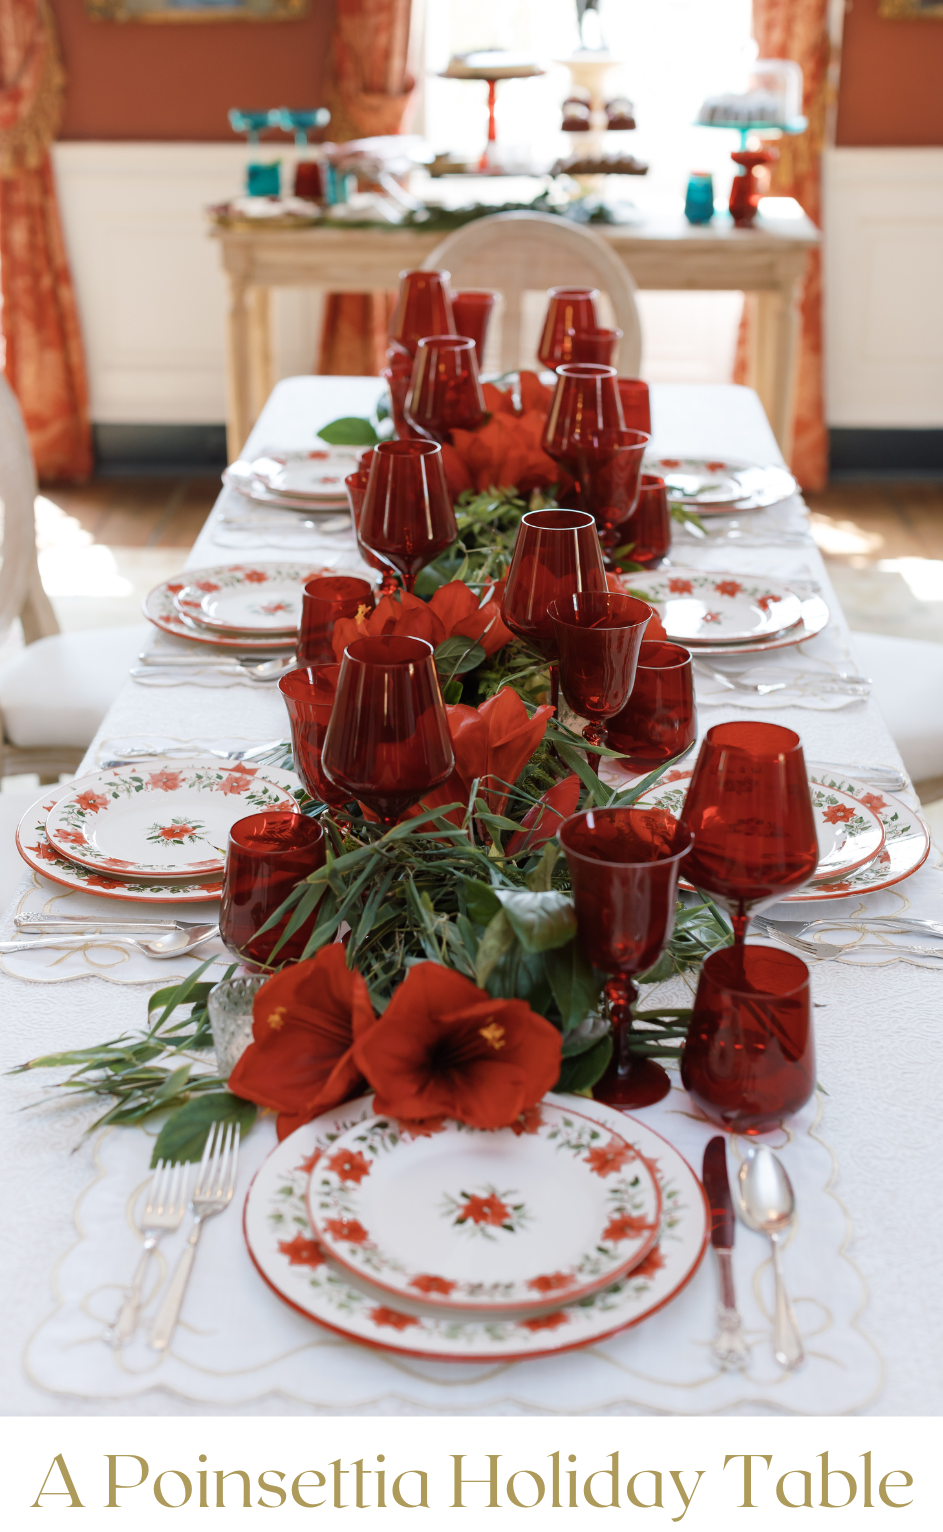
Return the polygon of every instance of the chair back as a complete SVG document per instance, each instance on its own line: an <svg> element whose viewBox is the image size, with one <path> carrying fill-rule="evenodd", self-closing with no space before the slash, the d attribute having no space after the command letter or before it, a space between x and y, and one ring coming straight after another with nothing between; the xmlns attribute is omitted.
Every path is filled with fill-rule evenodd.
<svg viewBox="0 0 943 1532"><path fill-rule="evenodd" d="M624 332L615 360L620 375L638 376L641 358L641 330L635 298L636 284L624 264L597 233L557 216L520 210L483 217L453 232L423 261L424 269L449 269L453 288L486 287L500 290L504 301L500 313L501 334L500 371L534 365L534 358L522 355L524 294L558 286L595 286L608 295L617 326Z"/></svg>
<svg viewBox="0 0 943 1532"><path fill-rule="evenodd" d="M15 618L22 618L26 642L58 631L58 625L48 598L41 585L37 561L35 520L36 474L24 420L18 401L5 376L0 372L0 504L2 508L2 532L0 536L0 643L4 639Z"/></svg>

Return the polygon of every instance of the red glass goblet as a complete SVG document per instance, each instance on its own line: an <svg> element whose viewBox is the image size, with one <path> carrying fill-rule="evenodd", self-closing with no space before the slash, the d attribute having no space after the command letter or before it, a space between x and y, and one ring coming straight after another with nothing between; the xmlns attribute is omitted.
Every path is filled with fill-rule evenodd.
<svg viewBox="0 0 943 1532"><path fill-rule="evenodd" d="M558 287L548 291L548 306L537 351L538 358L544 367L552 370L573 360L573 338L578 333L598 330L599 324L595 301L599 295L598 290L584 287Z"/></svg>
<svg viewBox="0 0 943 1532"><path fill-rule="evenodd" d="M362 543L359 530L363 503L369 481L369 468L362 467L358 471L345 477L345 486L351 515L352 525L360 556L369 567L382 571L391 577L394 588L397 588L396 576ZM380 587L383 594L389 593ZM369 455L372 459L372 450Z"/></svg>
<svg viewBox="0 0 943 1532"><path fill-rule="evenodd" d="M544 450L556 461L561 462L577 479L580 474L580 458L589 450L618 445L618 433L625 430L615 368L591 363L575 363L561 366L557 371L557 382L547 419L543 440Z"/></svg>
<svg viewBox="0 0 943 1532"><path fill-rule="evenodd" d="M588 720L582 732L589 745L599 745L605 736L605 721L622 711L632 691L640 646L653 609L642 600L610 592L578 592L551 602L549 610L559 657L560 683L566 701L578 715ZM590 751L588 762L598 772L598 756Z"/></svg>
<svg viewBox="0 0 943 1532"><path fill-rule="evenodd" d="M314 578L305 585L299 633L298 660L301 666L333 665L335 659L332 641L335 621L340 618L355 618L362 609L369 611L374 607L374 588L366 581L352 576L327 576Z"/></svg>
<svg viewBox="0 0 943 1532"><path fill-rule="evenodd" d="M288 710L295 768L311 797L322 801L332 808L343 809L350 798L338 790L320 768L324 740L332 714L340 666L334 663L315 667L303 666L289 672L280 678L278 685Z"/></svg>
<svg viewBox="0 0 943 1532"><path fill-rule="evenodd" d="M618 329L594 329L596 330L577 331L572 338L572 363L595 363L605 365L613 365L613 360L617 347L623 336L623 332Z"/></svg>
<svg viewBox="0 0 943 1532"><path fill-rule="evenodd" d="M663 810L636 808L591 809L567 820L557 833L570 869L580 945L591 964L612 976L604 987L614 1031L613 1057L607 1072L594 1088L594 1097L620 1109L629 1110L659 1101L671 1089L668 1075L652 1058L640 1058L631 1051L632 1007L638 993L633 979L653 966L669 941L674 925L680 862L692 845L691 833Z"/></svg>
<svg viewBox="0 0 943 1532"><path fill-rule="evenodd" d="M637 378L619 378L617 384L626 427L651 434L651 417L649 387L644 380Z"/></svg>
<svg viewBox="0 0 943 1532"><path fill-rule="evenodd" d="M398 343L414 356L420 338L431 335L456 334L449 271L412 270L401 272L397 303L391 318L388 332L390 340Z"/></svg>
<svg viewBox="0 0 943 1532"><path fill-rule="evenodd" d="M322 750L321 768L340 791L367 805L388 828L403 812L449 776L455 758L430 643L414 638L389 636L359 639L348 646L342 662L333 713Z"/></svg>
<svg viewBox="0 0 943 1532"><path fill-rule="evenodd" d="M474 341L465 336L424 336L418 343L411 381L404 408L407 421L421 434L442 443L451 443L451 429L473 430L483 422L487 413L480 382Z"/></svg>
<svg viewBox="0 0 943 1532"><path fill-rule="evenodd" d="M325 864L324 830L317 820L299 813L267 811L239 820L230 830L220 913L220 934L226 949L255 972L271 962L275 966L299 960L316 924L316 909L276 952L272 952L294 911L287 912L273 927L259 935L261 929L299 882Z"/></svg>
<svg viewBox="0 0 943 1532"><path fill-rule="evenodd" d="M696 740L697 724L691 656L688 650L677 644L654 640L641 643L632 692L625 707L608 722L605 743L627 757L623 763L632 772L647 773L688 749Z"/></svg>
<svg viewBox="0 0 943 1532"><path fill-rule="evenodd" d="M457 526L443 468L441 445L425 440L382 441L375 449L360 519L359 537L362 543L381 560L387 572L381 585L381 595L396 589L394 571L398 571L407 590L411 592L418 572L456 540Z"/></svg>
<svg viewBox="0 0 943 1532"><path fill-rule="evenodd" d="M453 313L456 329L459 335L468 337L474 340L479 371L483 368L487 334L493 312L500 296L498 291L487 289L463 289L453 294Z"/></svg>
<svg viewBox="0 0 943 1532"><path fill-rule="evenodd" d="M650 437L642 432L627 429L614 433L619 445L585 449L579 453L580 506L591 514L596 522L607 563L611 564L614 551L625 540L624 531L637 506L640 491L642 462Z"/></svg>
<svg viewBox="0 0 943 1532"><path fill-rule="evenodd" d="M780 1124L783 1117L799 1110L812 1095L815 1082L815 1064L808 967L795 955L772 947L752 945L738 949L724 948L709 955L702 968L681 1063L682 1082L708 1119L729 1131L750 1134L762 1133Z"/></svg>
<svg viewBox="0 0 943 1532"><path fill-rule="evenodd" d="M527 641L553 663L557 658L556 639L548 609L552 601L579 591L607 591L602 551L593 518L584 511L560 509L526 512L520 522L502 601L503 620L516 636ZM555 663L551 664L551 703L558 705L558 671Z"/></svg>
<svg viewBox="0 0 943 1532"><path fill-rule="evenodd" d="M659 568L670 551L671 543L671 519L665 481L658 476L642 474L639 481L638 499L634 510L625 522L614 527L611 534L615 563L619 562L617 555L619 548L626 548L625 560L638 564L647 570Z"/></svg>
<svg viewBox="0 0 943 1532"><path fill-rule="evenodd" d="M771 904L810 881L818 864L818 846L806 765L799 736L788 728L761 722L735 722L713 726L703 740L680 819L694 835L694 848L686 863L684 873L698 889L711 894L730 914L737 944L743 944L750 913Z"/></svg>

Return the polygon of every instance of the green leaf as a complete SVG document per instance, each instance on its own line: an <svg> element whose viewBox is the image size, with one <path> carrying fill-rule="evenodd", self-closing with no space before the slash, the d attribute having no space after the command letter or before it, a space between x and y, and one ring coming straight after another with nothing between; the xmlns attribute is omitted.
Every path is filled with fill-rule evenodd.
<svg viewBox="0 0 943 1532"><path fill-rule="evenodd" d="M600 1038L589 1050L572 1057L563 1059L559 1079L554 1087L554 1091L564 1093L590 1090L605 1072L611 1059L613 1044L611 1034Z"/></svg>
<svg viewBox="0 0 943 1532"><path fill-rule="evenodd" d="M369 420L358 417L342 417L326 425L317 433L318 437L331 445L373 447L379 440L377 433Z"/></svg>
<svg viewBox="0 0 943 1532"><path fill-rule="evenodd" d="M448 705L455 705L461 702L463 691L463 687L461 681L454 679L447 682L443 689L443 700Z"/></svg>
<svg viewBox="0 0 943 1532"><path fill-rule="evenodd" d="M476 983L480 988L484 988L488 978L499 961L515 944L516 939L514 930L502 908L497 913L488 924L478 948L475 967Z"/></svg>
<svg viewBox="0 0 943 1532"><path fill-rule="evenodd" d="M440 675L451 677L469 672L477 668L486 657L484 648L469 637L453 636L445 640L435 649L434 656L436 667Z"/></svg>
<svg viewBox="0 0 943 1532"><path fill-rule="evenodd" d="M525 879L528 889L534 893L550 891L553 869L561 853L561 846L554 840L549 840L545 843L538 863Z"/></svg>
<svg viewBox="0 0 943 1532"><path fill-rule="evenodd" d="M498 895L509 923L522 946L529 952L540 952L564 946L576 932L576 918L572 897L554 890L539 892L512 892L499 890Z"/></svg>
<svg viewBox="0 0 943 1532"><path fill-rule="evenodd" d="M238 1124L243 1136L249 1131L257 1115L257 1106L239 1098L226 1090L197 1096L189 1101L170 1116L164 1125L156 1141L151 1160L152 1169L159 1160L197 1162L201 1159L210 1130L215 1123Z"/></svg>
<svg viewBox="0 0 943 1532"><path fill-rule="evenodd" d="M547 976L561 1016L564 1031L577 1026L596 1008L602 987L602 979L586 958L578 942L575 938L564 946L547 952L545 958Z"/></svg>
<svg viewBox="0 0 943 1532"><path fill-rule="evenodd" d="M486 927L501 909L501 903L495 891L490 885L468 877L461 877L460 883L468 914L475 922Z"/></svg>

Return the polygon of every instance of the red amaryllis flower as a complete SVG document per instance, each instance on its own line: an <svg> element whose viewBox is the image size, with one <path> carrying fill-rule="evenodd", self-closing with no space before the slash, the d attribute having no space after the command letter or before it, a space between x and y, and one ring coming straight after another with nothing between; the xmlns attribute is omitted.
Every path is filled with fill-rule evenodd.
<svg viewBox="0 0 943 1532"><path fill-rule="evenodd" d="M521 409L516 408L512 392L484 384L485 402L491 414L485 424L475 431L452 430L452 445L443 447L443 461L448 485L454 497L467 489L484 492L491 488L516 487L526 497L534 489L558 483L568 490L573 481L543 450L542 439L552 394L533 373L522 372L520 376Z"/></svg>
<svg viewBox="0 0 943 1532"><path fill-rule="evenodd" d="M350 1098L365 1087L361 1071L354 1061L352 1044L369 1030L375 1020L366 984L359 974L347 968L344 950L339 944L329 945L310 960L293 965L268 980L254 996L253 1042L238 1061L229 1078L228 1087L234 1094L278 1112L277 1131L280 1140L320 1113Z"/></svg>
<svg viewBox="0 0 943 1532"><path fill-rule="evenodd" d="M571 773L542 795L521 821L522 829L511 836L505 848L506 854L512 856L524 850L534 852L555 835L559 826L576 812L581 784L579 777L575 773Z"/></svg>
<svg viewBox="0 0 943 1532"><path fill-rule="evenodd" d="M473 780L479 777L479 792L493 814L502 815L507 807L509 790L543 738L553 708L546 705L538 707L533 715L529 715L520 697L511 688L505 688L476 708L460 704L446 708L456 764L447 782L429 794L416 812L456 802L467 804ZM461 811L455 810L451 816L456 823L461 823Z"/></svg>
<svg viewBox="0 0 943 1532"><path fill-rule="evenodd" d="M510 1125L552 1088L559 1075L561 1051L560 1033L522 1001L493 999L463 976L430 961L413 966L378 1022L354 1041L355 1061L376 1092L375 1111L403 1119L421 1119L442 1115L486 1130Z"/></svg>
<svg viewBox="0 0 943 1532"><path fill-rule="evenodd" d="M382 598L372 612L364 611L355 618L339 619L335 624L332 641L336 660L340 664L345 649L355 638L396 635L425 639L435 648L451 636L466 637L481 644L489 656L510 641L512 636L501 619L499 601L494 595L482 607L476 594L462 581L452 581L439 588L428 603L406 592Z"/></svg>

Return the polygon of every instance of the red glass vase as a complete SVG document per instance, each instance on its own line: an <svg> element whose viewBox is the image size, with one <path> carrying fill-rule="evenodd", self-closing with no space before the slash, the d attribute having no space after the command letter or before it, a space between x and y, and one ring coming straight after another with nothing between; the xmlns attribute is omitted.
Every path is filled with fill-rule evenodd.
<svg viewBox="0 0 943 1532"><path fill-rule="evenodd" d="M783 1118L799 1110L811 1096L815 1083L815 1057L808 968L796 955L771 947L753 945L716 951L705 960L700 976L681 1064L682 1083L709 1120L730 1131L751 1134L764 1132L780 1124Z"/></svg>
<svg viewBox="0 0 943 1532"><path fill-rule="evenodd" d="M596 522L607 563L611 563L614 552L631 534L625 532L626 525L633 516L639 499L643 458L650 439L646 433L627 429L615 434L619 445L585 450L579 454L580 474L580 507L590 513Z"/></svg>
<svg viewBox="0 0 943 1532"><path fill-rule="evenodd" d="M412 270L401 272L397 303L391 318L388 332L390 340L396 342L414 356L420 339L427 336L457 333L454 320L449 271Z"/></svg>
<svg viewBox="0 0 943 1532"><path fill-rule="evenodd" d="M389 579L398 571L408 592L412 590L417 574L457 539L457 526L443 468L441 445L420 439L380 442L375 449L360 518L359 539L381 562L388 573L381 587L381 594L389 593Z"/></svg>
<svg viewBox="0 0 943 1532"><path fill-rule="evenodd" d="M474 341L464 336L434 336L423 337L418 343L409 390L404 407L407 421L420 433L438 442L451 444L451 429L474 430L485 420L487 411L481 387Z"/></svg>
<svg viewBox="0 0 943 1532"><path fill-rule="evenodd" d="M599 745L605 736L605 722L625 706L633 688L639 651L653 609L643 601L627 595L583 591L552 601L549 608L559 660L560 686L571 709L588 721L582 732L590 745ZM589 764L597 769L597 756L589 753Z"/></svg>
<svg viewBox="0 0 943 1532"><path fill-rule="evenodd" d="M680 864L692 844L691 834L663 810L640 808L591 809L567 820L557 833L570 869L580 945L591 964L612 976L604 987L614 1031L612 1060L606 1073L594 1088L594 1097L626 1111L660 1100L671 1088L666 1072L654 1059L637 1057L631 1050L632 1007L638 993L633 979L653 966L669 941L673 929Z"/></svg>
<svg viewBox="0 0 943 1532"><path fill-rule="evenodd" d="M453 315L457 333L474 340L479 371L483 368L487 335L492 315L500 296L499 292L489 289L464 289L453 293Z"/></svg>
<svg viewBox="0 0 943 1532"><path fill-rule="evenodd" d="M632 692L626 705L607 725L606 744L626 757L622 764L633 772L645 774L688 749L697 737L697 725L691 656L688 650L677 644L654 640L641 643Z"/></svg>
<svg viewBox="0 0 943 1532"><path fill-rule="evenodd" d="M327 576L315 578L307 583L304 590L299 634L298 661L300 666L333 665L335 660L333 645L334 624L340 618L355 618L360 610L372 611L375 603L373 587L365 580L350 576Z"/></svg>
<svg viewBox="0 0 943 1532"><path fill-rule="evenodd" d="M730 913L737 942L743 942L750 914L800 888L814 876L818 861L818 846L806 765L799 736L787 728L762 722L736 722L713 726L704 738L680 818L694 836L694 848L685 865L685 876L720 903Z"/></svg>
<svg viewBox="0 0 943 1532"><path fill-rule="evenodd" d="M299 813L267 811L242 819L231 827L223 884L220 917L220 937L229 952L256 972L271 962L275 966L299 960L316 924L316 908L273 956L273 951L292 914L288 912L270 929L259 935L261 929L299 882L325 864L324 831L318 821Z"/></svg>
<svg viewBox="0 0 943 1532"><path fill-rule="evenodd" d="M295 768L311 798L319 799L335 809L343 809L349 800L325 775L320 766L324 740L332 713L340 666L334 663L316 667L300 667L281 677L278 684L288 711Z"/></svg>
<svg viewBox="0 0 943 1532"><path fill-rule="evenodd" d="M558 367L556 386L547 419L543 440L544 449L554 460L562 463L574 477L580 478L581 460L590 451L619 445L619 435L625 428L614 368L592 363L576 363Z"/></svg>
<svg viewBox="0 0 943 1532"><path fill-rule="evenodd" d="M599 324L595 301L599 296L598 290L584 287L557 287L548 291L548 306L537 351L538 358L544 367L552 370L573 360L573 338L578 333L598 330Z"/></svg>
<svg viewBox="0 0 943 1532"><path fill-rule="evenodd" d="M389 636L359 639L348 646L341 665L334 708L322 749L321 769L340 791L370 808L385 826L391 825L430 790L448 778L455 760L431 645L420 639Z"/></svg>
<svg viewBox="0 0 943 1532"><path fill-rule="evenodd" d="M593 363L611 366L619 343L624 335L620 329L601 329L577 331L572 338L572 363Z"/></svg>
<svg viewBox="0 0 943 1532"><path fill-rule="evenodd" d="M640 564L645 571L659 568L671 549L671 518L665 481L657 476L642 473L639 480L638 497L634 510L625 522L616 526L607 533L611 540L615 555L620 548L626 547L625 561Z"/></svg>
<svg viewBox="0 0 943 1532"><path fill-rule="evenodd" d="M637 378L619 378L617 383L624 420L626 427L651 434L651 418L649 386L644 380Z"/></svg>

